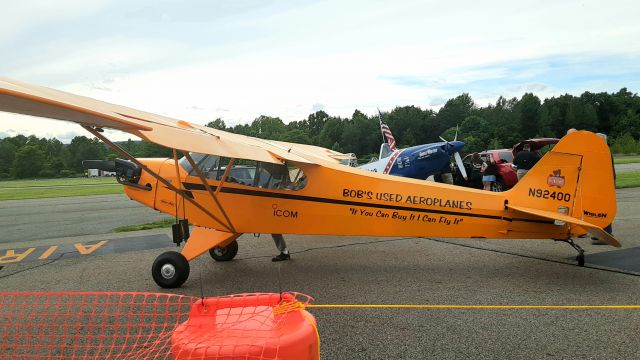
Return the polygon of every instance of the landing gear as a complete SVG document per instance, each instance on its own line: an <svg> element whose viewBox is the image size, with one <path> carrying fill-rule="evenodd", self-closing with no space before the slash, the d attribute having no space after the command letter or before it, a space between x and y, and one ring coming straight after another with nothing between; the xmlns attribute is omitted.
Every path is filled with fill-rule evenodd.
<svg viewBox="0 0 640 360"><path fill-rule="evenodd" d="M584 267L585 261L584 250L577 244L572 240L574 239L570 239L566 240L563 240L573 247L578 253L576 259L578 263L578 266L583 267Z"/></svg>
<svg viewBox="0 0 640 360"><path fill-rule="evenodd" d="M162 288L176 288L181 286L188 278L190 271L189 263L183 255L177 252L170 251L164 253L157 257L152 266L152 275L155 282Z"/></svg>
<svg viewBox="0 0 640 360"><path fill-rule="evenodd" d="M209 250L209 252L212 258L217 261L229 261L233 259L236 255L238 251L238 244L236 239L224 247L216 247Z"/></svg>

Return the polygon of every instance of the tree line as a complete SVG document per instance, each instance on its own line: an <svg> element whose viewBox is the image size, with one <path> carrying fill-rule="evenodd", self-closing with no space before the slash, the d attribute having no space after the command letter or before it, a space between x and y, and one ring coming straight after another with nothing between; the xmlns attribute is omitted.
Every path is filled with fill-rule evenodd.
<svg viewBox="0 0 640 360"><path fill-rule="evenodd" d="M640 97L624 88L615 93L598 93L584 92L581 96L565 95L542 100L532 93L526 93L520 99L500 97L495 104L479 107L467 93L449 100L438 111L412 106L401 106L381 115L392 131L400 148L440 141L439 136L452 141L458 125L458 139L465 142L464 152L470 152L510 147L521 140L537 137L562 137L570 127L608 134L612 152L620 154L640 153ZM235 133L261 138L316 145L342 152L354 152L361 161L367 161L377 154L382 139L377 114L367 115L356 109L350 118L332 116L323 111L310 114L307 119L285 123L278 117L260 116L251 123L227 127L223 119L212 120L207 126ZM66 177L82 174L81 160L116 158L115 154L98 140L79 136L66 145L57 140L18 135L0 140L0 178ZM171 150L143 141L126 141L118 144L137 157L172 157Z"/></svg>

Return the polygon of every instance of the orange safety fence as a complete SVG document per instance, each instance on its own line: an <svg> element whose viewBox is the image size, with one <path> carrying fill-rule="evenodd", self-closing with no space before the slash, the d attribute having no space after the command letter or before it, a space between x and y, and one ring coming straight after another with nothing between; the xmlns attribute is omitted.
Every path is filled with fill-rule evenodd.
<svg viewBox="0 0 640 360"><path fill-rule="evenodd" d="M0 292L0 359L220 359L232 358L251 359L318 359L319 345L315 319L303 309L312 299L308 296L296 293L272 294L245 294L208 298L156 293L113 292Z"/></svg>

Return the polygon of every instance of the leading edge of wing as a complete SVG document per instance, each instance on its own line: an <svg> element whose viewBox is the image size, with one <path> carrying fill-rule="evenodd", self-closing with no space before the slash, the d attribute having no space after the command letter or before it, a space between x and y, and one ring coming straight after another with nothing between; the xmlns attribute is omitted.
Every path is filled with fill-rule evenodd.
<svg viewBox="0 0 640 360"><path fill-rule="evenodd" d="M545 218L547 219L563 221L569 223L582 227L593 236L599 240L603 241L612 246L617 247L621 247L619 241L601 228L596 225L587 222L564 214L518 206L506 205L509 209L527 214Z"/></svg>
<svg viewBox="0 0 640 360"><path fill-rule="evenodd" d="M45 87L29 84L6 78L0 76L0 111L73 122L87 126L94 126L121 130L166 147L193 152L275 163L280 163L284 160L312 163L303 156L296 155L266 141L257 141L253 138L221 131L210 131L199 125L114 104Z"/></svg>
<svg viewBox="0 0 640 360"><path fill-rule="evenodd" d="M46 118L76 122L85 125L112 128L128 132L135 130L150 131L151 127L136 119L126 119L126 115L120 114L108 108L110 104L89 98L53 89L24 83L10 79L0 77L0 111Z"/></svg>

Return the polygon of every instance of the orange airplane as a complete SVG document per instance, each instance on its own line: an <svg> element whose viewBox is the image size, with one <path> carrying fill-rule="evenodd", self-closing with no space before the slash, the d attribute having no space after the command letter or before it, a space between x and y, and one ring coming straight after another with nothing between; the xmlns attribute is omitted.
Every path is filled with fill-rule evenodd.
<svg viewBox="0 0 640 360"><path fill-rule="evenodd" d="M97 164L116 171L118 180L130 198L154 209L181 219L173 228L174 242L186 242L181 252L168 251L158 256L152 266L152 275L158 285L165 288L179 287L188 279L190 269L189 261L207 252L217 261L232 260L238 251L237 238L244 233L477 238L552 239L566 242L578 251L578 265L584 265L584 251L572 239L587 234L618 248L621 243L602 229L613 222L616 212L616 198L610 150L605 141L591 132L577 131L566 136L511 190L498 193L371 172L341 164L350 156L320 147L254 138L218 130L48 88L0 77L0 111L75 122L110 146L125 158ZM172 159L136 159L101 134L104 128L120 130L174 150ZM194 226L190 233L188 223Z"/></svg>

